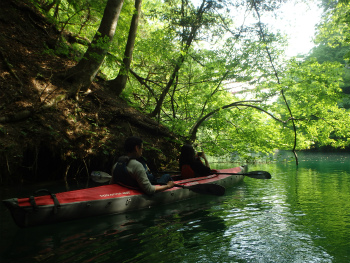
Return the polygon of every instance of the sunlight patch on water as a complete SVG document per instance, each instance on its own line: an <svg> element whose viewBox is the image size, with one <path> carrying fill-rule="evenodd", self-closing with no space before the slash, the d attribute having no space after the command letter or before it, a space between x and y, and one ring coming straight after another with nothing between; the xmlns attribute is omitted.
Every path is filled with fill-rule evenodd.
<svg viewBox="0 0 350 263"><path fill-rule="evenodd" d="M311 236L303 232L297 231L293 223L286 221L284 215L270 213L261 213L257 218L256 214L247 217L250 218L237 224L232 224L225 232L225 236L231 239L229 255L234 258L243 260L246 262L332 262L332 257L323 249L314 244Z"/></svg>
<svg viewBox="0 0 350 263"><path fill-rule="evenodd" d="M279 186L278 179L276 185L272 187L269 185L257 187L253 189L246 187L241 194L241 202L237 202L233 199L227 200L226 206L232 208L225 211L225 220L227 227L224 236L230 240L228 249L230 258L235 262L303 262L332 262L333 258L325 249L314 243L315 238L313 233L308 230L308 226L300 225L299 221L305 217L306 213L296 205L290 203L291 196L287 191L288 189ZM263 192L265 196L261 198L256 197ZM242 206L242 200L245 202Z"/></svg>

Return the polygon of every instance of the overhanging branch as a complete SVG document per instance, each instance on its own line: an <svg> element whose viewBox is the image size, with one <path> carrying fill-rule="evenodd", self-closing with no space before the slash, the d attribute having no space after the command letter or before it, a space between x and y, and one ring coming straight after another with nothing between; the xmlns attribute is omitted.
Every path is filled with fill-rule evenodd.
<svg viewBox="0 0 350 263"><path fill-rule="evenodd" d="M265 37L261 24L260 14L257 8L255 0L251 2L252 3L258 17L259 23L258 22L259 28L259 32L263 41L265 44L265 48L268 55L269 60L272 67L277 80L278 84L280 84L280 82L278 74L273 62ZM288 110L290 115L290 118L292 121L294 133L294 145L292 151L295 157L296 161L296 165L298 166L298 158L295 149L296 149L297 139L297 135L296 128L293 115L286 99L283 88L281 90L281 94Z"/></svg>
<svg viewBox="0 0 350 263"><path fill-rule="evenodd" d="M205 121L212 117L214 115L221 110L225 109L229 109L229 108L241 106L254 108L269 115L277 121L284 123L288 122L288 120L284 121L276 117L271 113L268 112L260 107L256 106L257 105L247 104L248 103L260 103L263 101L259 100L248 100L246 101L240 101L229 104L218 108L208 113L199 119L193 127L191 128L190 133L190 141L193 142L196 140L196 136L199 128L203 123Z"/></svg>

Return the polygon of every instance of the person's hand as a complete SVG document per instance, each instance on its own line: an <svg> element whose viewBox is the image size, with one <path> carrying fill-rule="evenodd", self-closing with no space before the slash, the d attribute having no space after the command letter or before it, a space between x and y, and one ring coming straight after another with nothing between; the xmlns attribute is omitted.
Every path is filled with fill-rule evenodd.
<svg viewBox="0 0 350 263"><path fill-rule="evenodd" d="M175 186L173 185L175 185L173 181L169 181L167 184L167 186L169 189L173 187Z"/></svg>
<svg viewBox="0 0 350 263"><path fill-rule="evenodd" d="M202 158L202 159L206 160L206 156L204 152L201 152L197 153L198 158Z"/></svg>
<svg viewBox="0 0 350 263"><path fill-rule="evenodd" d="M199 155L199 160L201 157L204 161L205 163L205 167L206 166L210 168L209 163L206 157L204 152L200 152L202 153L200 157Z"/></svg>

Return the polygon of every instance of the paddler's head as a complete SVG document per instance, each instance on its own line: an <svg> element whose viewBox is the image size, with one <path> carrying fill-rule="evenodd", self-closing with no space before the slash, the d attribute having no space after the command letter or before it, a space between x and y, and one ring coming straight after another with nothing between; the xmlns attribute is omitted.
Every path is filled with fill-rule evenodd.
<svg viewBox="0 0 350 263"><path fill-rule="evenodd" d="M180 159L185 163L191 163L195 158L195 151L192 145L188 144L186 144L182 146L181 151Z"/></svg>
<svg viewBox="0 0 350 263"><path fill-rule="evenodd" d="M134 137L131 137L127 138L124 144L124 149L127 154L129 157L138 158L142 156L143 148L143 143L142 139L132 136Z"/></svg>

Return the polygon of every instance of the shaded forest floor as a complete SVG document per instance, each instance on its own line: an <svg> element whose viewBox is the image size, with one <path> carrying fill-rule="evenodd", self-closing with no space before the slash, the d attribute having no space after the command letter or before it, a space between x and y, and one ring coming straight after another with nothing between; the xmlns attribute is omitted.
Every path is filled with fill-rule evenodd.
<svg viewBox="0 0 350 263"><path fill-rule="evenodd" d="M37 182L88 176L92 170L100 170L108 172L118 156L123 154L123 142L127 136L140 136L145 142L145 156L149 161L151 169L176 169L176 158L181 141L167 129L137 110L131 107L124 101L116 97L96 81L90 88L88 92L80 95L79 100L66 100L54 102L69 89L69 84L57 74L75 65L76 62L67 57L57 57L53 52L60 38L59 32L49 21L25 2L12 0L0 0L0 158L0 185Z"/></svg>

